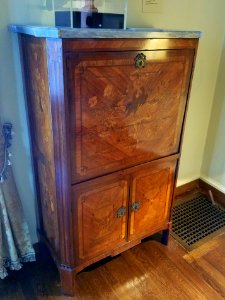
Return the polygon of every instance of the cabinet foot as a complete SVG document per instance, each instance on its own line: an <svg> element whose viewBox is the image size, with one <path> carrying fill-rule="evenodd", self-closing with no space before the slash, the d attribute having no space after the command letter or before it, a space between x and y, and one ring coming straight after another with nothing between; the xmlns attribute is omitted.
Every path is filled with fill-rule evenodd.
<svg viewBox="0 0 225 300"><path fill-rule="evenodd" d="M61 265L59 270L60 274L61 288L64 295L70 296L74 296L75 292L74 290L75 286L74 284L75 282L75 277L76 273L73 269L66 266L63 266Z"/></svg>
<svg viewBox="0 0 225 300"><path fill-rule="evenodd" d="M167 230L163 230L162 233L161 239L161 243L165 245L168 245L169 241L170 229L165 229Z"/></svg>

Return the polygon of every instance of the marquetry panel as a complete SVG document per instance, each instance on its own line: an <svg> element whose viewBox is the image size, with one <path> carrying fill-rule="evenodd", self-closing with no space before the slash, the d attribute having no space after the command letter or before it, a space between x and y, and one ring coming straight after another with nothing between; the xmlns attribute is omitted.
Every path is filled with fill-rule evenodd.
<svg viewBox="0 0 225 300"><path fill-rule="evenodd" d="M143 51L147 58L146 66L140 69L134 67L134 60L138 52L130 52L82 54L68 60L69 71L71 75L70 90L71 119L72 165L73 182L78 182L140 163L177 153L179 149L182 122L185 110L193 57L193 50L164 50L162 51Z"/></svg>
<svg viewBox="0 0 225 300"><path fill-rule="evenodd" d="M129 239L133 239L153 233L167 227L169 222L173 189L174 189L174 177L176 164L176 160L172 159L168 159L167 161L155 163L148 167L138 171L132 174L131 191L130 214Z"/></svg>
<svg viewBox="0 0 225 300"><path fill-rule="evenodd" d="M46 45L45 40L31 38L27 38L24 44L24 52L25 74L28 88L27 91L27 97L29 113L34 160L34 165L36 173L36 179L38 182L38 196L41 200L40 204L43 224L41 229L46 235L49 241L56 252L59 251L58 226L55 181L55 172L53 144L51 116L48 81L47 64L46 51L45 49Z"/></svg>
<svg viewBox="0 0 225 300"><path fill-rule="evenodd" d="M102 182L96 185L91 182L86 184L82 187L73 187L74 195L74 206L75 204L74 212L76 215L74 216L77 221L77 230L78 238L76 235L75 237L78 247L78 255L80 260L89 259L105 253L126 242L127 226L128 181L124 179L119 180L115 179L107 181L103 178ZM119 215L120 209L122 209L122 215Z"/></svg>

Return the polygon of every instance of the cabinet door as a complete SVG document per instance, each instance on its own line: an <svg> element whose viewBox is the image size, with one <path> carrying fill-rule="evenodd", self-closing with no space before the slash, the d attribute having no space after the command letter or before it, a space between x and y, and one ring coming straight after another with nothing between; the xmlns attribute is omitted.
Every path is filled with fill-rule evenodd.
<svg viewBox="0 0 225 300"><path fill-rule="evenodd" d="M169 221L172 197L173 193L176 162L175 160L171 160L164 162L158 162L154 163L149 167L132 174L131 192L130 215L129 238L133 239L149 235L166 228Z"/></svg>
<svg viewBox="0 0 225 300"><path fill-rule="evenodd" d="M194 50L157 50L159 51L123 52L81 53L67 59L67 65L69 69L68 86L69 90L70 133L72 164L72 179L74 183L79 182L105 174L170 155L179 152L180 138L185 110L191 73L194 54ZM141 52L146 56L146 64L144 68L135 67L135 60Z"/></svg>
<svg viewBox="0 0 225 300"><path fill-rule="evenodd" d="M94 180L91 182L74 187L73 191L74 197L75 228L75 239L77 251L77 256L79 261L85 260L104 254L118 246L122 245L126 242L127 234L127 219L128 183L128 179L106 179L104 178L100 180Z"/></svg>

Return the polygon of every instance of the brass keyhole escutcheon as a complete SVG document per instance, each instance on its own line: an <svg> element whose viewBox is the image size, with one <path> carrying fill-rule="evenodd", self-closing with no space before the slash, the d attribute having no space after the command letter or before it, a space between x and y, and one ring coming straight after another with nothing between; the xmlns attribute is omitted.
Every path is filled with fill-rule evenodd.
<svg viewBox="0 0 225 300"><path fill-rule="evenodd" d="M140 201L137 201L133 203L132 206L132 211L137 212L140 208L141 204Z"/></svg>
<svg viewBox="0 0 225 300"><path fill-rule="evenodd" d="M126 208L125 207L121 207L117 212L117 218L121 218L121 217L125 216L126 212Z"/></svg>
<svg viewBox="0 0 225 300"><path fill-rule="evenodd" d="M135 58L135 67L140 69L145 67L146 63L146 57L143 53L139 53Z"/></svg>

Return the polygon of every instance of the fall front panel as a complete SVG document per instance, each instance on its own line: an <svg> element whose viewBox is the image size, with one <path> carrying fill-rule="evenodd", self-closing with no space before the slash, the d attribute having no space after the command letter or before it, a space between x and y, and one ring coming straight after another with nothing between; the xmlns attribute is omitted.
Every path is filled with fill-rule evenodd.
<svg viewBox="0 0 225 300"><path fill-rule="evenodd" d="M186 104L194 54L194 50L159 50L161 51L124 52L80 54L68 59L67 64L69 68L69 97L71 128L72 172L73 182L79 182L105 174L179 152L180 139L183 120ZM144 56L144 62L136 62L141 52Z"/></svg>

